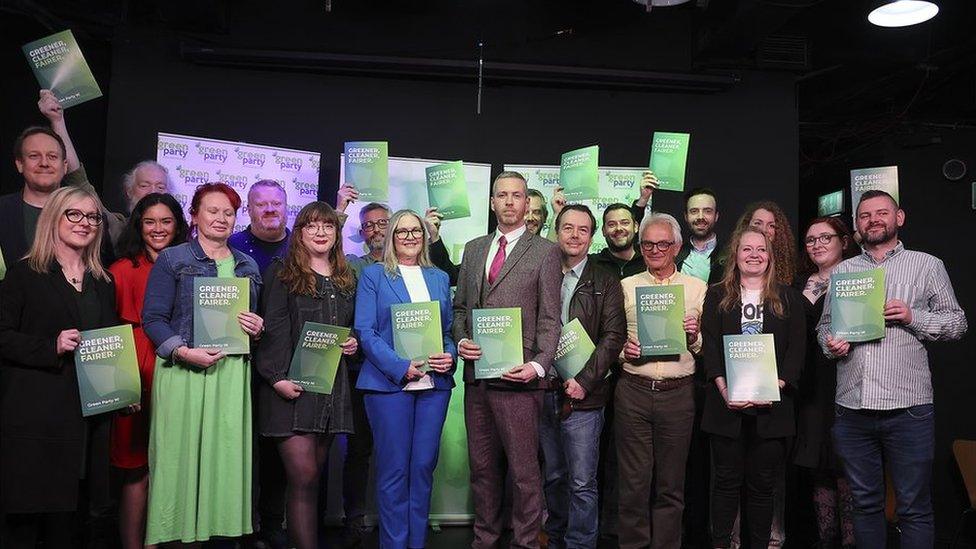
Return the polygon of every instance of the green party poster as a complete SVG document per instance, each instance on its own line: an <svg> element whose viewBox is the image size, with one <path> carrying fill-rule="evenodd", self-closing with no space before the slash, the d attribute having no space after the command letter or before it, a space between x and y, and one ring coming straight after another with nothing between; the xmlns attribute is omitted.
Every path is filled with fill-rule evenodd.
<svg viewBox="0 0 976 549"><path fill-rule="evenodd" d="M430 207L436 207L438 212L442 214L444 220L466 218L471 216L470 209L467 184L464 173L463 161L454 161L425 168L429 203Z"/></svg>
<svg viewBox="0 0 976 549"><path fill-rule="evenodd" d="M131 324L82 331L80 343L74 352L75 366L77 373L82 415L86 417L123 408L141 401L141 385L133 333Z"/></svg>
<svg viewBox="0 0 976 549"><path fill-rule="evenodd" d="M563 192L567 201L571 203L599 198L599 147L595 145L563 153L561 157L559 179L559 185L563 187Z"/></svg>
<svg viewBox="0 0 976 549"><path fill-rule="evenodd" d="M362 142L346 142L344 148L344 167L345 183L354 186L359 194L359 200L366 203L371 202L389 202L389 192L388 143L380 141L372 142L364 141Z"/></svg>
<svg viewBox="0 0 976 549"><path fill-rule="evenodd" d="M303 325L298 347L294 351L287 378L307 391L323 394L331 394L342 355L342 349L339 345L348 339L351 328L306 321Z"/></svg>
<svg viewBox="0 0 976 549"><path fill-rule="evenodd" d="M657 178L660 190L679 191L684 191L687 159L691 134L686 133L664 132L654 132L652 141L649 165Z"/></svg>
<svg viewBox="0 0 976 549"><path fill-rule="evenodd" d="M250 354L250 338L241 327L237 318L240 313L249 311L250 291L250 280L245 278L194 277L193 327L193 344L196 348L217 349L229 355Z"/></svg>
<svg viewBox="0 0 976 549"><path fill-rule="evenodd" d="M780 400L774 338L773 334L751 334L749 335L723 335L723 342L725 358L727 388L729 401L757 401L776 402Z"/></svg>
<svg viewBox="0 0 976 549"><path fill-rule="evenodd" d="M440 310L440 303L436 301L423 302L394 304L391 307L391 315L394 349L399 357L411 360L424 360L425 364L419 369L424 372L428 371L430 367L426 363L430 355L444 353L443 338Z"/></svg>
<svg viewBox="0 0 976 549"><path fill-rule="evenodd" d="M641 347L641 356L654 356L679 354L687 351L687 339L684 329L685 306L684 301L684 287L678 283L669 285L654 285L635 288L636 296L638 339Z"/></svg>
<svg viewBox="0 0 976 549"><path fill-rule="evenodd" d="M554 365L561 379L566 380L573 378L585 367L595 349L595 345L583 327L578 318L574 319L562 328L555 355Z"/></svg>
<svg viewBox="0 0 976 549"><path fill-rule="evenodd" d="M71 31L66 30L26 44L22 49L42 89L50 89L64 109L102 96L102 93Z"/></svg>
<svg viewBox="0 0 976 549"><path fill-rule="evenodd" d="M875 340L885 337L885 322L883 313L886 294L884 269L879 268L855 273L833 273L830 278L830 299L831 331L834 337L850 342L862 342Z"/></svg>
<svg viewBox="0 0 976 549"><path fill-rule="evenodd" d="M497 379L514 367L524 364L523 355L523 340L521 320L521 308L510 308L474 309L472 313L473 333L472 340L481 347L482 357L475 362L475 379Z"/></svg>

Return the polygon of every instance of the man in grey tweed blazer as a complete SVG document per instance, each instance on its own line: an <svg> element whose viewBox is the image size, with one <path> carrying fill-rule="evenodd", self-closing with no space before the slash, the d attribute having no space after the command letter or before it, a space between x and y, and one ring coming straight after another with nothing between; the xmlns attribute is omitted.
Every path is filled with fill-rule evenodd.
<svg viewBox="0 0 976 549"><path fill-rule="evenodd" d="M527 186L524 177L516 172L502 172L493 182L491 206L499 223L496 232L467 242L459 272L454 304L453 334L464 362L465 418L475 515L473 549L497 547L502 531L502 500L505 489L506 465L510 472L513 495L511 518L513 534L510 547L537 547L541 523L542 500L538 428L544 385L549 376L560 332L560 288L562 276L559 252L555 244L526 230L525 217L528 206ZM471 341L471 313L474 308L520 307L522 312L523 358L527 363L515 367L498 380L475 381L474 363L481 355L480 347Z"/></svg>

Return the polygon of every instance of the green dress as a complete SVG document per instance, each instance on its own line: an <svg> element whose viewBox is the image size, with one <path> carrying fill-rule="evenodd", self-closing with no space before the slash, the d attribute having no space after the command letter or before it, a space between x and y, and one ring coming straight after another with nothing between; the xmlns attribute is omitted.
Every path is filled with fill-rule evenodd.
<svg viewBox="0 0 976 549"><path fill-rule="evenodd" d="M252 532L251 486L252 482L252 419L250 381L250 365L246 357L237 355L224 358L211 367L204 369L176 364L157 358L152 394L151 425L148 450L150 487L149 493L146 544L180 541L186 543L206 540L212 537L238 537ZM217 261L217 277L234 277L234 258Z"/></svg>

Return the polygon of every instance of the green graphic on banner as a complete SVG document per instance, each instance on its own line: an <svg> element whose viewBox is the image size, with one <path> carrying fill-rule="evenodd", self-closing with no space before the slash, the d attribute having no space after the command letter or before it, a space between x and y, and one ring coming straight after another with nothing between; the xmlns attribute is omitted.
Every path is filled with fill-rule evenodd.
<svg viewBox="0 0 976 549"><path fill-rule="evenodd" d="M887 192L895 199L896 203L900 202L899 195L898 172L897 166L887 166L874 168L854 169L850 171L850 178L851 206L852 214L855 218L861 195L870 190L879 190Z"/></svg>
<svg viewBox="0 0 976 549"><path fill-rule="evenodd" d="M684 294L684 287L679 284L636 287L636 294L638 339L641 347L641 356L654 356L679 354L687 351L687 340L683 325L685 313Z"/></svg>
<svg viewBox="0 0 976 549"><path fill-rule="evenodd" d="M229 355L250 353L250 338L242 329L237 318L240 313L249 311L250 289L249 278L194 277L194 295L193 312L194 348L218 349Z"/></svg>
<svg viewBox="0 0 976 549"><path fill-rule="evenodd" d="M482 358L475 362L475 379L492 379L499 378L510 369L524 363L522 341L521 308L508 308L476 309L472 310L473 341L481 347Z"/></svg>
<svg viewBox="0 0 976 549"><path fill-rule="evenodd" d="M885 337L885 322L883 313L886 294L884 269L879 268L855 273L835 273L830 276L831 306L831 331L834 337L851 342L862 342L875 340Z"/></svg>
<svg viewBox="0 0 976 549"><path fill-rule="evenodd" d="M67 30L27 44L22 48L41 88L51 90L64 109L102 96L102 93L71 31Z"/></svg>
<svg viewBox="0 0 976 549"><path fill-rule="evenodd" d="M399 357L406 358L410 360L422 360L426 363L419 369L426 373L430 368L427 362L429 355L444 353L443 332L440 311L440 303L436 301L395 304L391 306L391 318L393 329L394 350Z"/></svg>
<svg viewBox="0 0 976 549"><path fill-rule="evenodd" d="M773 334L755 334L751 335L723 335L726 367L726 377L729 401L759 401L776 402L780 400L777 365Z"/></svg>
<svg viewBox="0 0 976 549"><path fill-rule="evenodd" d="M599 175L598 171L599 155L599 146L590 146L567 152L562 155L560 164L559 183L563 188L563 192L568 202L577 202L583 200L592 200L599 197Z"/></svg>
<svg viewBox="0 0 976 549"><path fill-rule="evenodd" d="M583 369L595 350L595 345L581 324L578 318L574 319L562 328L555 355L554 365L561 379L566 380L574 377Z"/></svg>
<svg viewBox="0 0 976 549"><path fill-rule="evenodd" d="M463 365L459 359L454 375L456 388L451 398L441 436L441 441L437 464L435 470L429 515L431 522L440 522L468 523L473 515L473 502L470 487L470 472L468 464L468 457L466 431L464 419L463 376Z"/></svg>
<svg viewBox="0 0 976 549"><path fill-rule="evenodd" d="M842 190L838 190L818 197L818 216L822 217L829 216L833 216L842 213L844 205L843 200L844 195Z"/></svg>
<svg viewBox="0 0 976 549"><path fill-rule="evenodd" d="M82 414L85 417L124 408L130 405L139 403L141 398L141 385L133 333L131 324L117 326L81 332L81 340L74 352Z"/></svg>
<svg viewBox="0 0 976 549"><path fill-rule="evenodd" d="M345 183L354 186L359 193L359 200L365 202L388 202L389 195L388 142L346 142L344 152L344 169Z"/></svg>
<svg viewBox="0 0 976 549"><path fill-rule="evenodd" d="M350 328L305 321L303 326L299 344L294 352L288 373L288 379L310 392L325 394L331 394L342 355L342 349L338 346L349 338Z"/></svg>
<svg viewBox="0 0 976 549"><path fill-rule="evenodd" d="M687 157L689 148L690 134L686 133L662 132L654 132L652 142L649 164L650 168L654 173L662 190L683 191L685 183Z"/></svg>
<svg viewBox="0 0 976 549"><path fill-rule="evenodd" d="M450 219L457 219L471 217L467 184L464 174L463 162L455 161L425 168L428 193L430 207L436 207L445 220Z"/></svg>

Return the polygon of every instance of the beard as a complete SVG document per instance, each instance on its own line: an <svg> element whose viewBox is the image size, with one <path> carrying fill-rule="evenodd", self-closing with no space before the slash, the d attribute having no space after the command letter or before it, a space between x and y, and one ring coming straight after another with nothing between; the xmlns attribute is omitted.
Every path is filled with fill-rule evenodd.
<svg viewBox="0 0 976 549"><path fill-rule="evenodd" d="M611 239L607 239L607 247L613 252L620 252L624 251L628 249L633 249L634 238L630 238L622 244L617 244Z"/></svg>
<svg viewBox="0 0 976 549"><path fill-rule="evenodd" d="M382 235L376 235L371 237L367 241L367 246L371 252L383 249L385 237Z"/></svg>
<svg viewBox="0 0 976 549"><path fill-rule="evenodd" d="M889 232L889 226L881 226L881 232L872 235L871 230L871 226L862 236L863 243L864 242L871 245L883 243L888 241L893 237L897 235L896 231Z"/></svg>

